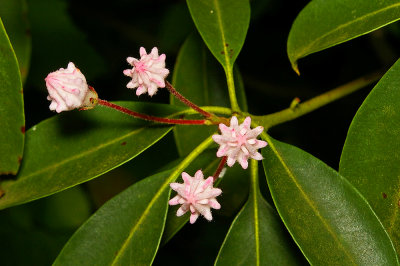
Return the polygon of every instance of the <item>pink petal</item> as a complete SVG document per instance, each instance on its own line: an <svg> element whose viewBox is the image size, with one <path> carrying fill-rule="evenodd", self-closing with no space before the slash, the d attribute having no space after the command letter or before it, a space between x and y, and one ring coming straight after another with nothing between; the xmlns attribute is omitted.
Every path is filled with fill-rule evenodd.
<svg viewBox="0 0 400 266"><path fill-rule="evenodd" d="M127 69L123 71L123 74L130 77L132 74L132 69Z"/></svg>
<svg viewBox="0 0 400 266"><path fill-rule="evenodd" d="M238 120L236 116L233 116L230 121L230 127L233 128L237 126L238 126Z"/></svg>
<svg viewBox="0 0 400 266"><path fill-rule="evenodd" d="M250 157L253 159L258 160L262 160L263 158L263 156L258 152L257 152Z"/></svg>
<svg viewBox="0 0 400 266"><path fill-rule="evenodd" d="M176 215L179 217L186 213L189 209L187 205L189 204L183 204L177 211Z"/></svg>
<svg viewBox="0 0 400 266"><path fill-rule="evenodd" d="M247 156L244 155L240 155L238 158L238 162L239 162L243 169L247 169L248 167L248 160Z"/></svg>
<svg viewBox="0 0 400 266"><path fill-rule="evenodd" d="M177 191L182 185L183 184L175 183L170 183L171 190L172 189L175 191Z"/></svg>
<svg viewBox="0 0 400 266"><path fill-rule="evenodd" d="M139 52L141 57L145 56L146 54L147 56L147 53L144 47L140 47L140 48Z"/></svg>
<svg viewBox="0 0 400 266"><path fill-rule="evenodd" d="M232 167L236 160L235 158L229 157L228 157L227 161L227 165L231 167Z"/></svg>
<svg viewBox="0 0 400 266"><path fill-rule="evenodd" d="M268 143L266 141L256 140L256 144L253 146L255 149L259 149L264 147L268 145Z"/></svg>
<svg viewBox="0 0 400 266"><path fill-rule="evenodd" d="M213 135L212 137L215 142L221 145L223 142L224 144L224 137L221 135Z"/></svg>
<svg viewBox="0 0 400 266"><path fill-rule="evenodd" d="M195 179L200 180L201 180L205 177L204 176L201 170L198 170L195 174Z"/></svg>
<svg viewBox="0 0 400 266"><path fill-rule="evenodd" d="M227 151L229 150L229 146L225 145L221 145L217 152L217 157L221 157L226 155Z"/></svg>
<svg viewBox="0 0 400 266"><path fill-rule="evenodd" d="M189 184L190 186L191 182L192 177L188 174L186 172L182 172L182 179L183 179L185 184Z"/></svg>
<svg viewBox="0 0 400 266"><path fill-rule="evenodd" d="M250 117L246 117L246 118L242 124L243 127L247 129L250 129L251 122L251 118Z"/></svg>
<svg viewBox="0 0 400 266"><path fill-rule="evenodd" d="M220 125L219 123L219 128L222 133L229 133L231 132L231 128L227 127L226 125L221 123Z"/></svg>
<svg viewBox="0 0 400 266"><path fill-rule="evenodd" d="M221 205L216 201L218 200L212 199L209 200L209 205L214 209L220 209L221 207Z"/></svg>
<svg viewBox="0 0 400 266"><path fill-rule="evenodd" d="M202 187L204 188L202 189L205 189L209 186L213 184L213 177L211 176L207 178L204 183Z"/></svg>
<svg viewBox="0 0 400 266"><path fill-rule="evenodd" d="M143 86L139 86L136 91L136 95L139 96L147 91L147 89Z"/></svg>
<svg viewBox="0 0 400 266"><path fill-rule="evenodd" d="M206 208L201 214L209 221L210 221L212 220L212 216L210 208Z"/></svg>
<svg viewBox="0 0 400 266"><path fill-rule="evenodd" d="M179 200L182 198L178 195L177 195L169 201L169 205L175 205L179 204Z"/></svg>
<svg viewBox="0 0 400 266"><path fill-rule="evenodd" d="M126 59L129 64L133 66L135 61L135 58L131 57L127 57L127 59Z"/></svg>
<svg viewBox="0 0 400 266"><path fill-rule="evenodd" d="M192 213L190 217L190 223L193 224L194 224L199 216L200 215L196 212L197 213Z"/></svg>
<svg viewBox="0 0 400 266"><path fill-rule="evenodd" d="M156 47L152 48L151 55L152 53L153 57L158 57L158 49L159 48Z"/></svg>

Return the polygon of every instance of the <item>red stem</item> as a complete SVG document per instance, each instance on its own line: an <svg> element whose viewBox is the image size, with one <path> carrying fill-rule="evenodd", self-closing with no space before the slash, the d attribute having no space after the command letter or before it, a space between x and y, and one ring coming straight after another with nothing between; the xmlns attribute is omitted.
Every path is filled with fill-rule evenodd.
<svg viewBox="0 0 400 266"><path fill-rule="evenodd" d="M213 116L214 115L202 109L198 106L194 104L194 103L190 101L182 95L167 81L164 83L166 84L166 88L177 98L186 105L193 109L204 116L208 118Z"/></svg>
<svg viewBox="0 0 400 266"><path fill-rule="evenodd" d="M213 176L213 182L215 182L218 178L220 174L224 167L227 160L227 156L224 156L220 162L217 169L216 170Z"/></svg>
<svg viewBox="0 0 400 266"><path fill-rule="evenodd" d="M136 112L115 104L109 102L101 99L98 99L98 104L101 105L111 108L131 116L145 120L158 122L160 123L171 124L192 125L201 125L205 124L206 120L197 120L177 119L173 119L158 117L148 115Z"/></svg>

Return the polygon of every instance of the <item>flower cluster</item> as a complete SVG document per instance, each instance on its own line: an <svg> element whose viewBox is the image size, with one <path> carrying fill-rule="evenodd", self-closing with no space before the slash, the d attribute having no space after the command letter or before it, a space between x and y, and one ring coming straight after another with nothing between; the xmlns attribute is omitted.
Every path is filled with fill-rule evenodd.
<svg viewBox="0 0 400 266"><path fill-rule="evenodd" d="M213 188L213 177L211 176L204 180L204 176L201 170L198 170L193 178L185 172L182 173L183 184L177 183L171 183L170 186L172 189L178 193L176 196L169 201L169 204L172 205L182 204L180 208L177 211L177 216L181 216L190 210L191 214L190 219L190 223L192 224L196 221L200 214L210 221L212 220L212 216L210 208L216 209L220 209L220 205L215 198L222 193L221 189Z"/></svg>
<svg viewBox="0 0 400 266"><path fill-rule="evenodd" d="M228 156L227 162L228 166L233 166L236 161L246 170L248 166L248 159L251 158L257 160L262 160L263 158L261 154L257 150L266 146L267 142L255 139L263 132L263 127L259 126L254 129L250 129L251 118L247 117L242 124L239 125L236 116L232 116L229 127L223 124L218 125L222 135L213 135L213 140L220 145L217 153L217 157Z"/></svg>
<svg viewBox="0 0 400 266"><path fill-rule="evenodd" d="M194 223L201 215L211 222L212 218L211 208L220 210L221 206L215 198L222 193L221 189L213 187L214 180L219 176L224 176L221 172L226 162L231 168L237 161L244 169L248 169L248 159L262 160L263 158L258 149L265 147L267 142L256 139L263 131L263 127L259 126L253 129L250 128L251 118L247 117L240 126L236 115L230 119L230 125L218 124L222 135L212 135L213 140L220 145L216 155L223 158L215 174L205 179L202 171L198 170L193 178L185 172L182 173L183 183L171 183L170 187L177 192L176 196L169 201L169 205L181 205L177 212L177 216L181 216L190 210L190 223ZM48 100L51 100L50 109L59 112L66 111L78 108L83 109L93 108L97 104L110 107L138 118L167 123L178 120L161 118L140 114L100 99L92 87L88 86L85 77L71 61L66 69L61 68L49 74L45 79L48 92ZM122 72L133 79L126 86L133 89L137 88L136 95L147 93L151 96L155 94L158 88L166 87L165 79L169 72L165 67L165 54L158 55L158 49L154 47L149 55L143 47L140 47L140 60L129 56L126 61L133 67ZM190 102L188 105L208 118L207 112L196 106L181 95L176 91L171 89L169 84L168 89L184 102ZM204 124L204 120L184 120L185 124Z"/></svg>
<svg viewBox="0 0 400 266"><path fill-rule="evenodd" d="M132 89L137 88L136 93L137 96L147 92L151 97L156 93L158 88L165 88L165 77L169 74L169 70L165 68L165 63L166 55L164 54L158 55L158 50L155 46L152 50L150 54L147 54L145 48L141 47L140 50L140 54L141 58L139 60L132 57L128 57L127 62L134 68L124 70L123 73L127 76L131 77L132 79L127 85L127 87Z"/></svg>

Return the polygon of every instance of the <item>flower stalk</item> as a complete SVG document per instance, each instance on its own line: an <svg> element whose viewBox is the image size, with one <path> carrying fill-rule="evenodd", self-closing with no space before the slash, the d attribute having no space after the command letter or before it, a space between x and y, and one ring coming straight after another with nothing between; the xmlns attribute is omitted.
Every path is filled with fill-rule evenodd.
<svg viewBox="0 0 400 266"><path fill-rule="evenodd" d="M104 106L111 108L133 117L145 120L150 121L167 124L191 125L202 125L206 124L207 120L202 119L202 120L177 119L175 119L165 118L153 116L133 111L126 108L109 102L105 100L99 99L98 100L98 104Z"/></svg>
<svg viewBox="0 0 400 266"><path fill-rule="evenodd" d="M224 168L225 165L228 157L226 156L224 156L221 160L214 174L213 175L213 182L215 183L216 179L217 180L221 173Z"/></svg>

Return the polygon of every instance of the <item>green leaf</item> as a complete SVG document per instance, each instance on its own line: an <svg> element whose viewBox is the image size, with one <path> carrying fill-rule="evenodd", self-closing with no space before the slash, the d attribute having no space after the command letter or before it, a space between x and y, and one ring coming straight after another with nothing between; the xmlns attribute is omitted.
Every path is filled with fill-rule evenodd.
<svg viewBox="0 0 400 266"><path fill-rule="evenodd" d="M0 209L40 198L68 188L87 181L96 177L130 160L152 145L170 131L172 127L163 125L153 125L123 114L114 110L99 106L94 109L80 112L76 111L61 114L44 121L27 131L27 135L24 161L16 181L12 180L5 181L0 185L6 194L0 199ZM120 104L137 112L159 114L166 114L180 109L166 105L126 102Z"/></svg>
<svg viewBox="0 0 400 266"><path fill-rule="evenodd" d="M206 48L197 34L191 34L186 40L181 48L174 68L173 79L173 84L176 89L187 98L199 106L220 106L229 107L229 97L226 82L223 72L218 64ZM202 126L177 126L174 131L176 141L178 150L181 156L186 155L204 139L217 130L215 126L206 127ZM235 83L238 85L236 90L239 97L239 103L243 110L247 111L247 106L243 84L241 80L240 72L235 68ZM181 106L186 106L172 95L170 101L172 105Z"/></svg>
<svg viewBox="0 0 400 266"><path fill-rule="evenodd" d="M378 216L389 234L399 254L400 252L400 227L399 210L400 206L399 201L400 169L399 159L400 157L400 108L399 104L400 100L400 61L397 61L394 65L384 76L371 92L362 105L355 116L351 124L342 153L340 163L339 172L351 182L363 195L367 200Z"/></svg>
<svg viewBox="0 0 400 266"><path fill-rule="evenodd" d="M394 265L399 264L392 242L376 215L361 194L344 178L335 171L311 155L295 147L277 141L263 135L270 145L262 150L264 158L263 163L272 197L279 213L286 226L303 253L311 264L320 265Z"/></svg>
<svg viewBox="0 0 400 266"><path fill-rule="evenodd" d="M302 58L308 55L325 49L368 33L400 19L400 2L396 0L370 1L360 0L314 0L309 3L300 13L293 24L288 38L287 47L288 56L294 70L299 74L297 63L298 59Z"/></svg>
<svg viewBox="0 0 400 266"><path fill-rule="evenodd" d="M244 43L250 20L250 5L248 0L186 0L192 17L198 30L206 44L212 53L223 66L225 70L231 70L236 59Z"/></svg>
<svg viewBox="0 0 400 266"><path fill-rule="evenodd" d="M168 178L172 171L166 171L144 179L133 185L103 205L72 237L65 246L53 265L150 265L153 260L159 244L164 225L170 191Z"/></svg>
<svg viewBox="0 0 400 266"><path fill-rule="evenodd" d="M248 201L236 217L231 226L217 257L215 265L294 265L299 264L291 251L292 248L286 238L285 231L281 222L275 212L262 196L259 190L258 183L258 162L252 162L252 177L253 181Z"/></svg>
<svg viewBox="0 0 400 266"><path fill-rule="evenodd" d="M6 30L9 37L18 60L20 72L23 82L26 78L28 73L30 61L31 51L31 38L30 27L28 21L26 0L2 0L0 3L0 16L3 21Z"/></svg>
<svg viewBox="0 0 400 266"><path fill-rule="evenodd" d="M169 184L175 181L178 177L213 141L210 136L172 170L168 170L149 177L133 185L123 192L116 196L104 205L76 232L63 249L54 265L75 265L84 263L90 265L151 265L158 248L164 226L167 211L169 194L171 190Z"/></svg>
<svg viewBox="0 0 400 266"><path fill-rule="evenodd" d="M23 153L25 128L22 84L18 66L17 60L2 22L0 18L0 21L0 92L1 96L0 101L0 174L17 174L22 158Z"/></svg>

